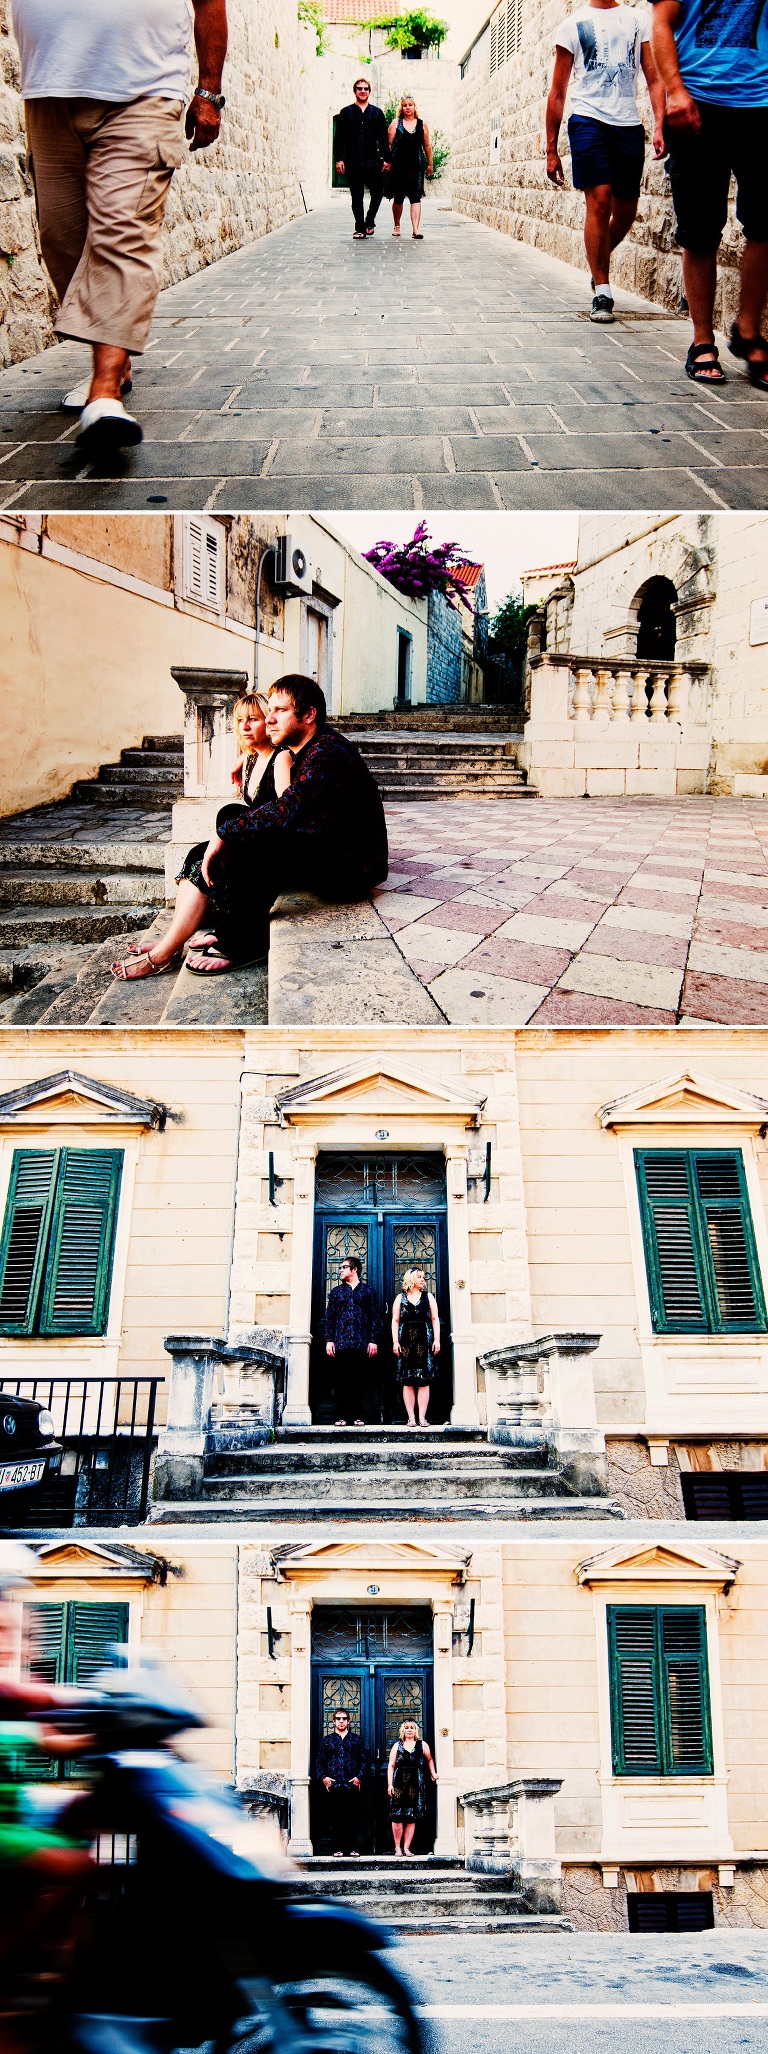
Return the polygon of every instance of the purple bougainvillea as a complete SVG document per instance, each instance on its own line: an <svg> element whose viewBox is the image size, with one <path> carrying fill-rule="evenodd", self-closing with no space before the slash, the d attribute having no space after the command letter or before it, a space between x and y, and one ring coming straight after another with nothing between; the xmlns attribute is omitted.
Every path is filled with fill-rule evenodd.
<svg viewBox="0 0 768 2054"><path fill-rule="evenodd" d="M454 575L458 567L472 561L455 541L433 545L426 522L420 522L409 542L401 545L383 539L364 554L366 558L399 592L417 599L427 597L434 592L441 592L450 606L456 608L461 605L471 612L471 604L464 586Z"/></svg>

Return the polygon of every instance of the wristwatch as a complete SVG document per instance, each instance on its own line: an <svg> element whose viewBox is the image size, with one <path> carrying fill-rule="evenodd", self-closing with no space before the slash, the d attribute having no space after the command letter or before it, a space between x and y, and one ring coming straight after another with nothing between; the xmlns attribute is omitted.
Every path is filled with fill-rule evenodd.
<svg viewBox="0 0 768 2054"><path fill-rule="evenodd" d="M220 112L225 106L226 102L225 96L221 93L214 93L206 89L198 87L194 93L193 97L201 98L209 102Z"/></svg>

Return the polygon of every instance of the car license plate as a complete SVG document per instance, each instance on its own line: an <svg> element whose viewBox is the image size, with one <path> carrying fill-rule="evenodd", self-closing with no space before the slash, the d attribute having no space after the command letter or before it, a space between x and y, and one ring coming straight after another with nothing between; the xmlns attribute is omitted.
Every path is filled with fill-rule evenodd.
<svg viewBox="0 0 768 2054"><path fill-rule="evenodd" d="M45 1473L46 1460L37 1460L1 1466L0 1471L0 1490L6 1490L35 1484L41 1481Z"/></svg>

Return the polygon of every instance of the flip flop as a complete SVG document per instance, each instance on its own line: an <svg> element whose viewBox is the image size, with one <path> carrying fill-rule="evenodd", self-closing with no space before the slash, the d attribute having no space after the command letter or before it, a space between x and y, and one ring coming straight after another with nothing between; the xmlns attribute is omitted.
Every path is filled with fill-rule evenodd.
<svg viewBox="0 0 768 2054"><path fill-rule="evenodd" d="M266 954L242 961L227 958L218 944L209 943L191 951L186 960L186 968L193 974L209 976L222 975L230 971L250 967L264 967L267 962ZM196 963L190 960L191 953L199 959Z"/></svg>

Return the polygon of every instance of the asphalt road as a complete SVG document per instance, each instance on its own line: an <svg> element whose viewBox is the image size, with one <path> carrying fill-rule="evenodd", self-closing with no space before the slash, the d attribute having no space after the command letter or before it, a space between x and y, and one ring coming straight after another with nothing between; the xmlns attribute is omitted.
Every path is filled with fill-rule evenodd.
<svg viewBox="0 0 768 2054"><path fill-rule="evenodd" d="M768 2045L768 1934L722 1929L686 1940L654 1935L639 1940L626 1935L553 1935L462 1939L456 1935L398 1942L391 1957L414 1991L434 2054L590 2054L608 2054L631 2046L634 2054L731 2054L734 2049L765 2050Z"/></svg>

